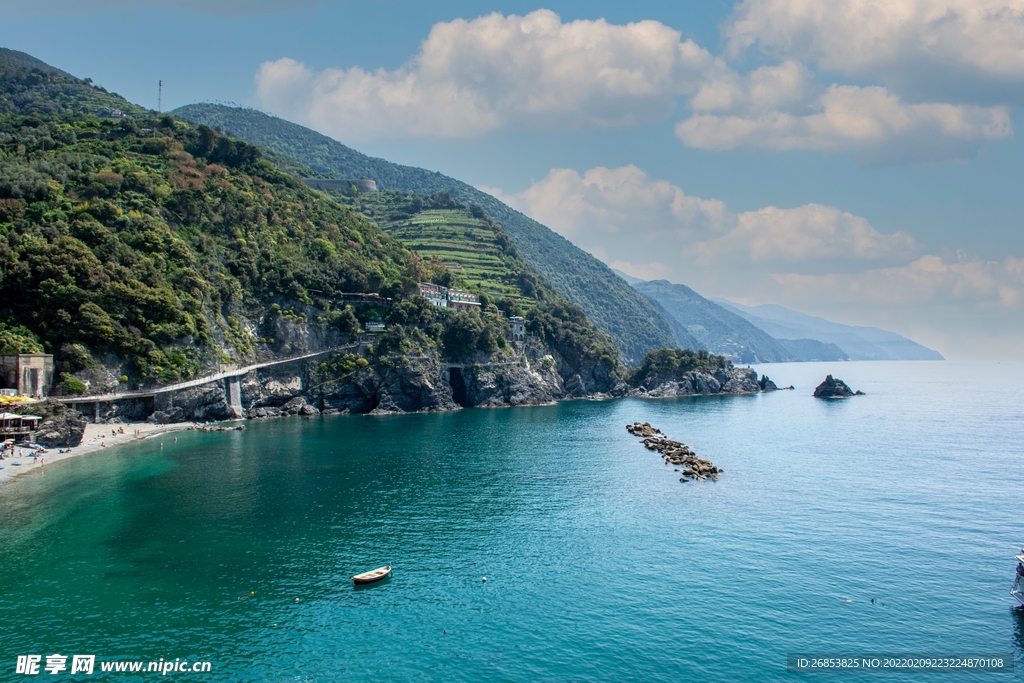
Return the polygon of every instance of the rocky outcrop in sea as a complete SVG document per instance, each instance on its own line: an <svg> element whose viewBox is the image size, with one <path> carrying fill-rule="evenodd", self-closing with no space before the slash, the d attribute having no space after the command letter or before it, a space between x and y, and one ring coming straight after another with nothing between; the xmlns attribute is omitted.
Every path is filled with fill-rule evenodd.
<svg viewBox="0 0 1024 683"><path fill-rule="evenodd" d="M627 431L636 436L643 438L643 444L645 448L659 452L667 464L682 466L680 482L686 482L690 480L703 481L709 478L716 482L724 470L715 466L711 461L698 458L690 447L680 442L667 438L659 429L652 427L648 422L642 423L636 422L626 426Z"/></svg>
<svg viewBox="0 0 1024 683"><path fill-rule="evenodd" d="M855 392L843 381L835 378L831 375L827 375L824 381L815 388L813 395L819 398L844 398L856 395L865 395L860 390Z"/></svg>

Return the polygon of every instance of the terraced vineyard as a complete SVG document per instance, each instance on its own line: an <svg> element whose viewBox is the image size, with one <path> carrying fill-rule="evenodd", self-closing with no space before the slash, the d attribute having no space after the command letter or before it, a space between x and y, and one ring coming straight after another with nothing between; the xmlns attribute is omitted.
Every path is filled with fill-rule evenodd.
<svg viewBox="0 0 1024 683"><path fill-rule="evenodd" d="M516 305L503 305L507 309L520 308L523 314L539 302L558 296L529 266L500 223L496 222L479 207L467 207L445 193L425 196L387 190L358 193L353 189L327 188L325 193L374 221L384 230L424 258L445 263L452 281L443 284L487 295L499 308L501 299L512 299Z"/></svg>
<svg viewBox="0 0 1024 683"><path fill-rule="evenodd" d="M471 290L481 290L497 298L508 297L518 300L525 309L534 305L533 299L523 295L518 285L516 274L520 267L515 258L507 253L508 240L500 226L471 216L468 211L461 209L442 210L425 210L408 219L396 221L382 226L386 231L425 258L435 257L443 262L456 277L460 287Z"/></svg>

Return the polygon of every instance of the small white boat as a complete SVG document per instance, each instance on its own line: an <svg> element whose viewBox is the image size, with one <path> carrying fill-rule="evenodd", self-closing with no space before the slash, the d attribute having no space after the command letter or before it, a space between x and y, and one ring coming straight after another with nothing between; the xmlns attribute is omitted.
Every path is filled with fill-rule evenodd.
<svg viewBox="0 0 1024 683"><path fill-rule="evenodd" d="M1015 578L1010 590L1010 594L1017 600L1019 608L1024 609L1024 547L1022 547L1020 555L1014 556L1018 561Z"/></svg>
<svg viewBox="0 0 1024 683"><path fill-rule="evenodd" d="M387 565L382 567L353 576L352 579L356 584L365 584L375 582L385 578L391 574L392 570L391 565Z"/></svg>

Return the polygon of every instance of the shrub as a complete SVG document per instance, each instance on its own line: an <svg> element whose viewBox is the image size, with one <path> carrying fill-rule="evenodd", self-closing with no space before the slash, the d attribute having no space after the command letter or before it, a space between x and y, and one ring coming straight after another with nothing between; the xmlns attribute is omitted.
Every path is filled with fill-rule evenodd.
<svg viewBox="0 0 1024 683"><path fill-rule="evenodd" d="M85 393L87 387L83 382L72 375L68 373L62 373L61 376L63 388L67 394L76 395L81 395Z"/></svg>
<svg viewBox="0 0 1024 683"><path fill-rule="evenodd" d="M26 327L22 325L8 325L0 322L0 354L22 354L43 353L44 349L37 336Z"/></svg>

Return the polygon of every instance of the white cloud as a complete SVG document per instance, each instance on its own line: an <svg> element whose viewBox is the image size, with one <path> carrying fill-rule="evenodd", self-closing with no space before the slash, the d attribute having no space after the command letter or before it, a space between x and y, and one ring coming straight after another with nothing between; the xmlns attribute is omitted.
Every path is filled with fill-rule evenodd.
<svg viewBox="0 0 1024 683"><path fill-rule="evenodd" d="M912 255L920 248L911 236L903 232L887 235L876 231L866 219L832 207L818 204L809 204L791 209L782 209L772 206L738 214L736 227L721 238L698 245L703 262L714 263L720 259L719 255L741 253L753 263L786 261L793 262L851 260L862 261L899 259Z"/></svg>
<svg viewBox="0 0 1024 683"><path fill-rule="evenodd" d="M1009 257L1002 261L987 261L961 254L954 260L948 260L936 255L926 255L908 264L847 275L811 275L796 273L773 274L772 278L790 292L791 296L811 296L819 299L824 295L838 303L867 303L903 306L963 302L976 304L985 308L1016 309L1024 302L1024 259Z"/></svg>
<svg viewBox="0 0 1024 683"><path fill-rule="evenodd" d="M650 20L616 26L602 19L564 22L553 11L540 9L523 16L496 13L470 20L460 19L435 24L416 55L398 69L330 68L318 71L289 57L263 63L255 76L257 97L262 107L341 139L470 138L505 129L570 130L636 126L666 120L684 97L692 114L676 125L676 136L688 146L710 150L743 148L859 153L871 161L894 162L972 158L986 142L1013 134L1008 107L964 104L945 91L927 98L890 87L834 84L826 88L800 58L851 72L872 71L871 35L884 43L876 58L904 75L913 72L894 51L900 42L887 33L891 24L909 16L919 39L931 46L943 33L933 25L943 16L926 0L893 0L864 4L869 0L838 0L846 15L823 0L749 0L740 5L725 30L734 53L755 43L789 57L741 75L673 28ZM971 31L999 21L988 15L960 9L946 17L946 31ZM1012 57L1010 33L1000 23L1004 57ZM914 6L901 14L902 1ZM854 35L842 34L845 21ZM807 41L821 46L804 49Z"/></svg>
<svg viewBox="0 0 1024 683"><path fill-rule="evenodd" d="M486 189L514 207L527 213L569 238L590 240L601 235L616 235L630 240L641 239L649 243L660 236L671 236L675 239L690 242L724 231L735 224L735 219L723 202L714 199L706 200L686 195L682 189L666 181L653 179L636 166L629 165L613 169L598 167L590 169L582 177L574 169L552 169L546 178L515 195L505 195L499 191Z"/></svg>
<svg viewBox="0 0 1024 683"><path fill-rule="evenodd" d="M707 92L727 91L731 83L727 82L720 87L708 83L690 103L696 113L676 126L676 136L690 147L714 150L749 148L776 150L856 151L893 161L973 157L984 142L1009 137L1013 131L1008 108L930 103L906 104L886 88L832 85L812 103L813 112L800 114L778 109L765 110L755 105L751 83L739 85L727 96L711 97ZM768 90L772 95L761 100L780 99L803 88L801 80L794 78ZM730 109L739 111L735 113L718 114L705 112Z"/></svg>
<svg viewBox="0 0 1024 683"><path fill-rule="evenodd" d="M849 323L877 325L892 329L956 355L975 357L983 345L991 357L1019 357L1024 331L1024 258L1008 257L1001 261L986 261L968 254L942 255L928 253L909 233L881 233L865 218L831 206L811 204L790 208L769 207L734 213L720 200L693 197L668 181L652 178L634 165L611 169L596 167L581 174L571 169L556 169L521 193L509 194L481 187L560 233L619 270L643 279L662 279L687 284L706 296L719 296L756 303L779 303Z"/></svg>
<svg viewBox="0 0 1024 683"><path fill-rule="evenodd" d="M804 103L811 84L812 76L804 65L794 60L789 60L777 66L762 66L741 77L733 71L720 72L717 78L710 79L703 83L697 92L689 101L690 108L697 112L718 111L752 111L778 110Z"/></svg>
<svg viewBox="0 0 1024 683"><path fill-rule="evenodd" d="M461 19L435 24L415 57L399 69L367 71L359 67L326 69L319 72L288 58L262 64L256 76L257 94L262 107L307 123L326 133L347 138L470 137L503 128L570 129L631 126L665 119L674 110L676 96L693 94L708 73L727 71L723 64L690 40L682 41L679 31L652 20L614 26L604 20L563 22L550 10L538 10L523 16L493 14L468 21Z"/></svg>
<svg viewBox="0 0 1024 683"><path fill-rule="evenodd" d="M909 258L919 252L919 246L907 233L883 234L874 229L867 220L832 207L814 204L788 209L770 207L734 214L722 201L691 196L667 181L654 179L634 165L610 169L596 166L581 175L573 169L552 169L548 176L520 193L506 195L492 188L483 188L589 250L601 249L628 267L619 268L632 275L639 268L652 268L652 261L641 258L654 250L660 260L666 257L704 267L741 262L745 264L836 261L883 262Z"/></svg>
<svg viewBox="0 0 1024 683"><path fill-rule="evenodd" d="M723 29L731 54L737 55L754 44L769 54L789 56L816 64L824 70L851 75L889 78L900 81L920 76L922 70L945 77L947 89L952 78L991 80L1011 84L1024 82L1024 0L743 0Z"/></svg>

